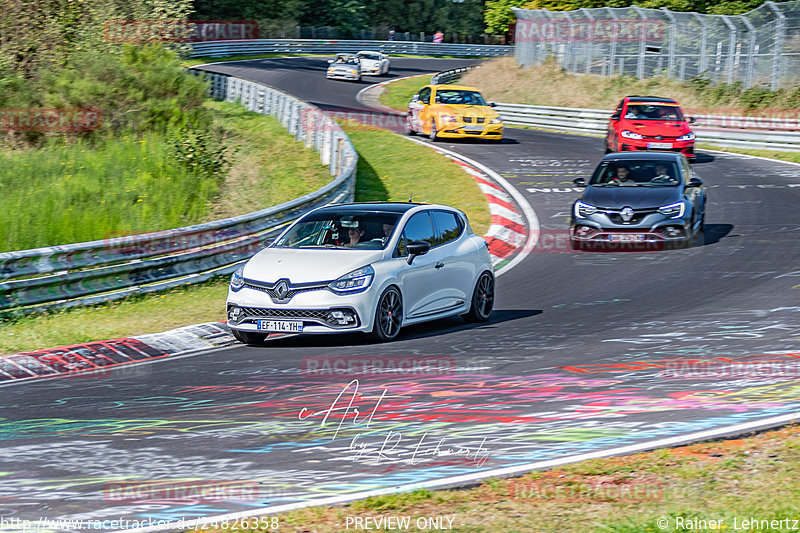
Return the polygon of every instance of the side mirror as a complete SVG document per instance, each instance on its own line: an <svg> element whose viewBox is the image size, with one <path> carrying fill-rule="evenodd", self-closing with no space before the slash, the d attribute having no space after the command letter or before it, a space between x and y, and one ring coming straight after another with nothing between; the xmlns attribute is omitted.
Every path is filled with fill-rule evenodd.
<svg viewBox="0 0 800 533"><path fill-rule="evenodd" d="M490 107L495 107L498 105L494 102L491 102L489 103Z"/></svg>
<svg viewBox="0 0 800 533"><path fill-rule="evenodd" d="M688 117L688 122L695 125L696 121L695 117L691 116Z"/></svg>
<svg viewBox="0 0 800 533"><path fill-rule="evenodd" d="M687 184L687 187L698 187L702 186L703 182L700 178L696 177L691 177Z"/></svg>
<svg viewBox="0 0 800 533"><path fill-rule="evenodd" d="M408 257L407 261L409 265L412 264L414 258L417 256L426 254L431 248L431 244L426 241L411 241L407 246L408 253Z"/></svg>
<svg viewBox="0 0 800 533"><path fill-rule="evenodd" d="M415 102L419 101L419 94L416 94L412 96L411 102Z"/></svg>
<svg viewBox="0 0 800 533"><path fill-rule="evenodd" d="M585 178L579 177L580 178L575 178L573 181L574 185L577 187L583 188L587 186L587 182L586 182Z"/></svg>
<svg viewBox="0 0 800 533"><path fill-rule="evenodd" d="M617 113L614 113L610 118L610 120L615 121L620 119L621 115Z"/></svg>
<svg viewBox="0 0 800 533"><path fill-rule="evenodd" d="M332 64L334 61L333 59L329 59L327 62L328 64Z"/></svg>

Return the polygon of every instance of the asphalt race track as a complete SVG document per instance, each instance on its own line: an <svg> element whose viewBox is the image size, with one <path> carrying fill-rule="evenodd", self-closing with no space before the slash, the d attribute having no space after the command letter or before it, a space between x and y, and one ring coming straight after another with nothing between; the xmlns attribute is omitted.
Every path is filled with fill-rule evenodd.
<svg viewBox="0 0 800 533"><path fill-rule="evenodd" d="M773 418L798 412L800 400L800 166L711 152L701 153L695 168L709 190L705 243L688 249L647 252L572 252L563 238L570 206L577 193L570 180L588 174L603 155L601 139L510 128L503 143L453 142L436 143L491 167L518 188L535 211L542 230L536 250L498 279L496 309L491 322L475 327L453 319L406 329L397 342L378 345L342 336L281 339L263 347L236 346L176 359L167 359L109 375L37 381L1 388L0 517L186 519L419 484L446 483L449 479L594 453L613 453L684 441L705 431L742 432L740 425L775 425ZM205 68L267 83L329 109L356 109L355 94L371 80L358 84L325 80L323 57L249 61ZM182 500L168 490L195 481L211 485L244 482L236 501ZM393 58L392 77L450 69L472 61ZM374 365L416 362L417 372L379 373ZM144 483L144 493L123 492L123 482Z"/></svg>

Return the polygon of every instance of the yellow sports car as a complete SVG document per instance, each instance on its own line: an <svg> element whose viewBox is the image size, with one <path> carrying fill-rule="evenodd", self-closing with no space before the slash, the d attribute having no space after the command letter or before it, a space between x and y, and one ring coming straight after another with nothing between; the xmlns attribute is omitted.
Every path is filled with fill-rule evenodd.
<svg viewBox="0 0 800 533"><path fill-rule="evenodd" d="M502 140L503 125L498 113L493 108L495 103L487 103L477 88L464 86L440 84L426 86L413 96L408 108L406 128L410 135L421 134L428 135L433 141L442 138L476 138L494 140Z"/></svg>

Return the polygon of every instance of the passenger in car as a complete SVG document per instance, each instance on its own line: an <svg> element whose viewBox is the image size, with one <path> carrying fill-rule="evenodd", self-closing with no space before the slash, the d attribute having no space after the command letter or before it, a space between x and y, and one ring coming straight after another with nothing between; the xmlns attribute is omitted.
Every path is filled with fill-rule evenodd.
<svg viewBox="0 0 800 533"><path fill-rule="evenodd" d="M670 174L666 166L661 164L655 166L655 176L651 180L652 182L657 183L668 183L674 180Z"/></svg>

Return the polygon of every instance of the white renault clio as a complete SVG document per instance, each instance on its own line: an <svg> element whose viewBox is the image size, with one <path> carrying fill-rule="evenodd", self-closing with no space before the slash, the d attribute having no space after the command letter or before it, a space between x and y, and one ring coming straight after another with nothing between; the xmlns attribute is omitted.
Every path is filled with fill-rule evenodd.
<svg viewBox="0 0 800 533"><path fill-rule="evenodd" d="M403 326L458 314L468 321L479 322L488 320L494 301L494 277L485 240L473 233L464 213L451 207L410 203L355 203L322 207L309 212L290 226L269 246L258 253L232 275L227 301L228 325L237 340L250 344L262 343L273 332L304 334L350 332L367 332L380 341L393 340Z"/></svg>

